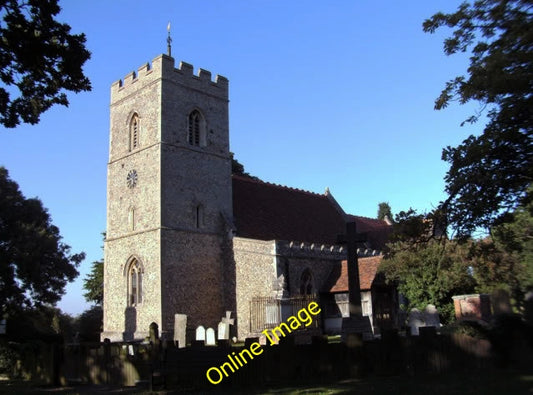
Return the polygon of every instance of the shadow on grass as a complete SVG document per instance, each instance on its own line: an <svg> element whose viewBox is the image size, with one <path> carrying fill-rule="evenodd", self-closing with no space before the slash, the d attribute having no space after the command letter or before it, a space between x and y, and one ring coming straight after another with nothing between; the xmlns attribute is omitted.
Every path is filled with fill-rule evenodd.
<svg viewBox="0 0 533 395"><path fill-rule="evenodd" d="M361 395L370 394L429 394L433 395L442 394L524 394L533 393L533 372L499 370L484 374L480 372L459 374L428 375L420 378L402 376L398 377L375 377L364 379L345 380L327 384L303 384L296 386L290 386L236 390L222 390L214 386L211 390L194 392L177 390L153 392L159 394L242 394L267 395L287 394L291 395L302 394L325 394L332 395L355 394ZM59 394L66 395L99 394L151 394L147 389L137 388L122 388L107 386L84 385L71 387L57 387L35 386L26 382L14 381L0 381L0 394Z"/></svg>

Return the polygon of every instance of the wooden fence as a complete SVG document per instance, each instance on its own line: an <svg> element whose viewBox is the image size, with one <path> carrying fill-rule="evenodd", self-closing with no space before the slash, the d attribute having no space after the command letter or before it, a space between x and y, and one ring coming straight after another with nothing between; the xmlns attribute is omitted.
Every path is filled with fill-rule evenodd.
<svg viewBox="0 0 533 395"><path fill-rule="evenodd" d="M313 337L311 344L297 344L295 337L286 337L276 346L262 345L262 352L246 362L224 376L217 388L242 388L250 386L317 381L325 382L347 378L371 376L404 375L414 376L445 372L450 373L475 372L479 374L488 374L502 358L488 340L477 339L463 335L438 335L430 329L421 331L421 336L400 337L395 331L386 331L380 340L364 341L357 335L348 336L345 343L329 343L326 337ZM58 347L45 344L34 355L41 356L19 361L17 369L24 378L48 384L56 382L63 384L111 384L125 386L159 384L167 389L198 390L215 387L207 381L206 372L211 368L221 369L222 365L231 361L229 355L239 355L258 339L249 339L244 346L235 347L224 341L217 347L207 347L196 341L193 347L179 349L170 344L149 345L135 344L83 344ZM522 363L533 363L532 351L529 345L515 347L513 357Z"/></svg>

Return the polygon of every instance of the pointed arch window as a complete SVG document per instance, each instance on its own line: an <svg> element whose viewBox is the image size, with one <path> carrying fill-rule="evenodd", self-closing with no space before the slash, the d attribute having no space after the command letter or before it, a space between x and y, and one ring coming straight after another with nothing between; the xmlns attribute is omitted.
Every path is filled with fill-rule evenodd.
<svg viewBox="0 0 533 395"><path fill-rule="evenodd" d="M189 115L188 120L188 144L195 146L206 146L205 140L206 141L205 131L206 125L205 120L201 113L197 110L193 110Z"/></svg>
<svg viewBox="0 0 533 395"><path fill-rule="evenodd" d="M300 294L303 295L312 295L314 290L313 283L313 277L311 272L309 269L305 269L301 276L300 281Z"/></svg>
<svg viewBox="0 0 533 395"><path fill-rule="evenodd" d="M135 113L132 117L130 123L130 151L131 151L138 148L140 144L139 145L140 139L140 124L138 115Z"/></svg>
<svg viewBox="0 0 533 395"><path fill-rule="evenodd" d="M138 305L142 303L142 280L143 274L139 263L137 259L133 259L130 264L127 274L128 278L128 306L134 306Z"/></svg>

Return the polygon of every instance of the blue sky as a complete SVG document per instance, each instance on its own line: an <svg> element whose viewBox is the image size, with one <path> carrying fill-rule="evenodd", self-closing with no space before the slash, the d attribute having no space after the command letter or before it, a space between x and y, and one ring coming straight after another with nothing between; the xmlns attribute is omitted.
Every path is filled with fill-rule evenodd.
<svg viewBox="0 0 533 395"><path fill-rule="evenodd" d="M434 111L433 105L445 82L466 70L469 59L465 56L446 57L442 50L443 31L433 35L422 33L422 21L438 11L453 12L461 2L452 0L396 2L342 1L184 1L92 0L88 1L61 1L62 11L58 18L71 25L75 33L85 32L92 56L84 68L93 85L92 92L70 96L70 107L54 107L34 126L22 125L13 130L0 129L0 165L5 166L26 196L40 198L73 251L86 251L87 258L80 268L80 278L67 288L67 294L58 305L67 313L78 314L88 307L82 296L82 280L89 271L91 262L102 257L101 234L105 229L110 85L166 50L166 25L171 20L174 57L228 78L230 82L230 148L248 172L266 181L322 193L327 186L344 209L351 214L375 217L379 201L389 201L394 213L413 207L423 212L430 210L442 199L447 164L440 160L442 147L459 144L467 135L480 133L482 124L460 127L460 123L478 108L477 104L453 105L443 111Z"/></svg>

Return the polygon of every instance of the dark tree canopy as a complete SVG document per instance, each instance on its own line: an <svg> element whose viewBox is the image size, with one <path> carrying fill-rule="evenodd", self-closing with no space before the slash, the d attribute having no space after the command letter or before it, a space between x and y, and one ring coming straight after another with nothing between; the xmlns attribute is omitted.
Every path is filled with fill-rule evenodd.
<svg viewBox="0 0 533 395"><path fill-rule="evenodd" d="M450 168L445 177L447 197L441 208L447 215L450 224L462 235L471 234L477 227L490 228L503 213L510 211L532 199L527 187L533 182L533 138L532 134L533 114L533 27L532 2L528 0L479 0L472 3L464 2L455 13L437 13L423 23L423 31L432 33L444 26L454 29L452 35L444 41L444 52L448 55L468 51L471 55L466 76L459 76L448 82L435 104L435 109L443 109L455 100L462 104L472 100L480 102L486 111L488 122L481 136L470 136L457 147L448 147L443 150L442 159L450 163ZM475 114L465 122L475 122L480 114Z"/></svg>
<svg viewBox="0 0 533 395"><path fill-rule="evenodd" d="M91 271L84 280L83 288L86 292L83 294L88 303L93 303L97 305L101 305L103 301L104 279L104 261L102 260L92 262Z"/></svg>
<svg viewBox="0 0 533 395"><path fill-rule="evenodd" d="M33 124L38 123L41 114L55 104L68 105L68 100L65 91L79 92L91 90L90 80L83 74L82 66L90 57L90 53L85 47L85 34L70 35L70 25L57 22L54 18L60 11L57 0L0 0L0 123L9 128L15 127L21 122Z"/></svg>
<svg viewBox="0 0 533 395"><path fill-rule="evenodd" d="M85 253L71 254L70 247L62 242L58 228L51 223L50 216L38 198L29 199L25 198L20 191L16 182L11 180L6 169L0 166L0 315L21 309L47 304L54 305L64 293L66 284L75 279L78 274L77 267L84 258Z"/></svg>

